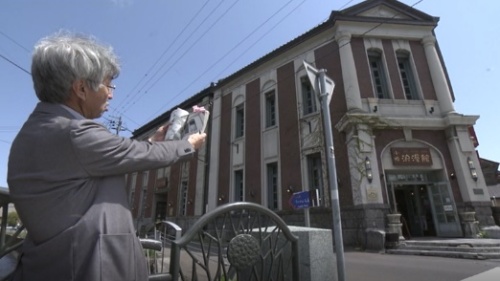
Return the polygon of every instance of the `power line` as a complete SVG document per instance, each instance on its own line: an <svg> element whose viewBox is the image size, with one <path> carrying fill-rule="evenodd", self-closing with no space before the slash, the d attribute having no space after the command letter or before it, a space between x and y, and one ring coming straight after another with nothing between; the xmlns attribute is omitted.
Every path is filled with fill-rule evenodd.
<svg viewBox="0 0 500 281"><path fill-rule="evenodd" d="M204 5L200 8L190 20L187 25L185 25L183 29L177 34L176 38L172 41L155 62L146 72L142 78L140 80L129 92L125 97L117 106L118 109L121 106L123 102L127 100L129 97L137 88L144 80L154 68L161 60L164 56L178 40L184 32L194 21L209 2L210 1L206 1ZM152 76L156 75L157 71L156 73ZM209 15L211 14L210 12Z"/></svg>
<svg viewBox="0 0 500 281"><path fill-rule="evenodd" d="M30 51L11 37L4 33L5 32L0 31L0 34L19 47L29 53L30 53ZM14 62L6 57L4 55L0 54L0 58L4 59L5 60L10 63L16 67L20 69L24 72L30 75L32 74L27 70L22 67L18 64Z"/></svg>
<svg viewBox="0 0 500 281"><path fill-rule="evenodd" d="M1 36L2 35L9 40L19 47L26 51L26 52L30 53L30 50L26 48L15 40L6 34L1 31L0 32Z"/></svg>
<svg viewBox="0 0 500 281"><path fill-rule="evenodd" d="M144 93L145 94L149 92L170 70L195 46L196 46L195 41L189 48L188 47L177 60L175 60L173 64L171 64L167 70L163 72L163 74L157 79L153 83ZM215 22L212 23L206 31L202 33L202 35L197 39L200 40L207 35L211 28L212 29L223 17L223 16L227 14L229 10L230 10L237 4L236 0L230 7L226 9L222 15L217 18ZM137 99L132 105L136 103L139 100ZM143 97L144 96L140 96L139 99Z"/></svg>
<svg viewBox="0 0 500 281"><path fill-rule="evenodd" d="M303 4L305 3L305 0L303 0L301 3L292 10L284 17L270 29L260 37L259 37L257 41L256 41L245 50L225 68L215 76L212 80L214 80L221 75L231 66L247 52L258 43L267 35L273 30L288 17L295 11Z"/></svg>
<svg viewBox="0 0 500 281"><path fill-rule="evenodd" d="M4 59L5 60L13 65L26 73L31 76L31 73L19 65L7 58L1 54L0 53L0 58Z"/></svg>
<svg viewBox="0 0 500 281"><path fill-rule="evenodd" d="M173 64L172 63L166 71L164 71L162 75L141 95L140 94L144 89L160 72L165 66L174 56L186 43L190 39L194 36L194 32L185 39L171 55L160 67L146 82L137 93L135 97L133 97L127 104L122 107L124 112L125 112L146 94L147 94L150 89L155 85L165 76L168 71L170 71L181 58L184 57L187 52L186 50ZM208 14L200 23L194 30L199 30L204 23L209 19L222 4L221 1L215 8L211 10ZM196 42L203 38L214 25L213 23L199 38L194 41ZM236 1L222 14L224 15L238 2ZM188 52L195 44L193 43L188 49ZM219 18L215 23L218 22Z"/></svg>
<svg viewBox="0 0 500 281"><path fill-rule="evenodd" d="M154 113L153 112L152 117L160 111L174 99L179 96L196 82L204 75L225 58L231 53L252 35L260 29L280 12L294 0L291 0L281 7L274 13L262 23L257 27L248 35L238 43L214 63L210 66L202 73L197 77L189 84L177 94L170 99L166 104L161 107ZM302 1L302 2L283 18L269 31L262 36L253 44L250 46L254 46L258 42L273 29L294 11L306 1ZM245 53L250 49L248 48L243 54L239 56L227 67L222 71L224 71L230 66ZM216 77L221 74L219 73ZM214 80L216 79L211 79Z"/></svg>
<svg viewBox="0 0 500 281"><path fill-rule="evenodd" d="M338 9L341 10L354 1L355 0L351 0L349 1L345 4Z"/></svg>
<svg viewBox="0 0 500 281"><path fill-rule="evenodd" d="M281 7L272 15L256 28L248 35L231 49L222 57L209 67L181 91L167 102L166 104L170 103L174 99L180 95L190 87L196 82L205 74L209 71L217 64L225 58L226 58L228 53L231 53L252 35L280 12L294 0L291 0L285 4ZM252 46L259 42L266 35L271 31L278 25L286 18L291 15L294 11L302 5L306 1L303 1L283 18L265 34L258 39ZM233 64L237 59L241 58L242 55L247 52L251 48L249 48L243 52L240 56L224 69L224 71ZM136 100L133 104L129 105L130 101L127 103L128 107L125 109L123 109L125 106L122 107L123 111L122 112L129 110L129 108L135 104ZM151 115L153 116L163 109L166 105L161 107L154 113ZM352 0L345 4L344 6L353 1ZM148 80L149 83L154 76ZM159 79L154 83L156 84ZM151 89L152 85L151 87L147 90Z"/></svg>

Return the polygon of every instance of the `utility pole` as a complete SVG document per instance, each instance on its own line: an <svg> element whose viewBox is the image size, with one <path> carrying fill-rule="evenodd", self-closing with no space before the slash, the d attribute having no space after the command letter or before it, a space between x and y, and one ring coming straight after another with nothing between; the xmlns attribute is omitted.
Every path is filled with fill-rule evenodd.
<svg viewBox="0 0 500 281"><path fill-rule="evenodd" d="M121 129L122 124L122 120L120 115L117 122L117 125L115 129L116 131L116 135L118 135Z"/></svg>
<svg viewBox="0 0 500 281"><path fill-rule="evenodd" d="M122 131L129 130L123 126L122 117L120 116L118 117L110 117L113 118L113 119L109 120L109 125L108 125L110 130L115 130L116 135L117 135ZM115 119L118 119L116 120L112 120Z"/></svg>
<svg viewBox="0 0 500 281"><path fill-rule="evenodd" d="M335 161L333 137L331 121L330 109L329 105L332 97L335 84L330 78L326 76L326 70L322 69L318 70L304 61L303 63L307 73L310 82L322 105L322 110L324 127L324 131L326 143L326 151L330 191L334 238L335 250L337 261L337 265L338 281L345 281L345 270L344 253L341 222L339 198Z"/></svg>

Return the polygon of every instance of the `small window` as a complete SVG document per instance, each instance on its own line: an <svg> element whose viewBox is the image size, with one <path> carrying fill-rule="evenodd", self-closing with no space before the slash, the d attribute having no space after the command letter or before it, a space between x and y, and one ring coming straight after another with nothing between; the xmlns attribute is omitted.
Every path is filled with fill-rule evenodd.
<svg viewBox="0 0 500 281"><path fill-rule="evenodd" d="M186 216L187 214L187 209L188 191L188 185L187 181L182 181L181 184L180 205L179 203L180 208L179 212L181 216Z"/></svg>
<svg viewBox="0 0 500 281"><path fill-rule="evenodd" d="M239 138L244 136L244 109L243 104L236 106L236 111L235 138Z"/></svg>
<svg viewBox="0 0 500 281"><path fill-rule="evenodd" d="M129 199L130 203L130 207L131 205L133 209L134 208L135 198L135 193L133 190L130 194L130 201Z"/></svg>
<svg viewBox="0 0 500 281"><path fill-rule="evenodd" d="M266 116L266 128L277 125L276 124L276 103L275 90L268 92L265 95Z"/></svg>
<svg viewBox="0 0 500 281"><path fill-rule="evenodd" d="M134 202L134 194L136 187L137 176L137 172L131 174L129 185L130 183L130 196L129 201L131 206L133 206Z"/></svg>
<svg viewBox="0 0 500 281"><path fill-rule="evenodd" d="M368 54L369 61L371 73L374 85L375 95L380 99L390 99L389 94L387 81L385 73L384 66L382 60L382 54L377 51L369 51Z"/></svg>
<svg viewBox="0 0 500 281"><path fill-rule="evenodd" d="M273 210L277 210L278 208L278 172L277 163L270 163L268 164L267 165L267 204L269 209Z"/></svg>
<svg viewBox="0 0 500 281"><path fill-rule="evenodd" d="M243 177L243 170L238 170L234 172L234 201L236 202L240 201L244 201L244 196Z"/></svg>
<svg viewBox="0 0 500 281"><path fill-rule="evenodd" d="M143 218L145 213L147 198L148 194L146 189L144 189L142 193L142 197L140 209L140 213L138 217L141 218Z"/></svg>
<svg viewBox="0 0 500 281"><path fill-rule="evenodd" d="M398 65L402 83L403 89L407 100L419 100L414 77L409 58L409 52L404 52L398 51L397 54Z"/></svg>
<svg viewBox="0 0 500 281"><path fill-rule="evenodd" d="M167 177L167 167L162 167L157 170L157 179L162 179Z"/></svg>
<svg viewBox="0 0 500 281"><path fill-rule="evenodd" d="M142 174L142 188L145 189L147 188L149 179L149 171L144 171Z"/></svg>
<svg viewBox="0 0 500 281"><path fill-rule="evenodd" d="M322 189L323 183L322 184L323 176L323 170L321 160L321 153L313 153L315 154L308 155L307 158L308 179L309 187L310 194L313 202L312 203L313 206L318 206L322 205L322 201L323 195Z"/></svg>
<svg viewBox="0 0 500 281"><path fill-rule="evenodd" d="M316 100L312 86L309 80L306 76L305 76L301 78L301 89L302 95L303 111L303 115L307 115L313 113L317 111L317 107Z"/></svg>

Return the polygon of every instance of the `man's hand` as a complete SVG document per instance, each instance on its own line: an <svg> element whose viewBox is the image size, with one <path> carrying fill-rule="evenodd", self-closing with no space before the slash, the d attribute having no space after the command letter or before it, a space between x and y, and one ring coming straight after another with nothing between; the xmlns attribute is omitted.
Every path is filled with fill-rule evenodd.
<svg viewBox="0 0 500 281"><path fill-rule="evenodd" d="M164 141L165 139L166 133L170 125L170 123L168 123L158 128L154 135L147 140L151 142Z"/></svg>
<svg viewBox="0 0 500 281"><path fill-rule="evenodd" d="M197 133L190 135L187 140L192 144L195 149L199 149L203 144L205 141L206 137L206 133Z"/></svg>

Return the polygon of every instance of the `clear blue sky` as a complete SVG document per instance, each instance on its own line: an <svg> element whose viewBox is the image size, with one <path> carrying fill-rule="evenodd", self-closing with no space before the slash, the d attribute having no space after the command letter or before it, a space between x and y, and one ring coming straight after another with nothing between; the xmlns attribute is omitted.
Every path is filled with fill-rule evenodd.
<svg viewBox="0 0 500 281"><path fill-rule="evenodd" d="M28 0L5 0L0 2L0 55L11 61L0 58L0 186L6 187L6 167L10 145L17 132L37 102L32 85L31 77L23 70L30 71L31 48L39 39L62 28L73 31L90 34L114 47L122 62L122 74L114 81L117 86L110 110L104 117L122 116L126 127L132 131L206 87L212 82L227 76L326 20L332 10L338 10L362 2L350 0L229 0L225 1L215 0L58 0L50 1ZM475 127L480 145L478 149L481 157L500 162L500 149L496 148L500 133L498 127L498 85L500 66L500 22L497 18L500 13L500 1L492 0L473 1L467 0L401 0L430 15L441 17L436 32L456 98L455 108L460 114L481 115ZM124 137L131 134L123 131Z"/></svg>

